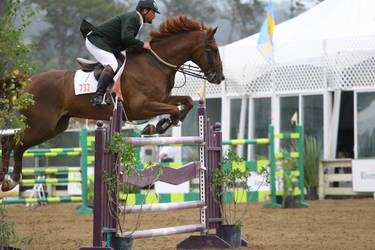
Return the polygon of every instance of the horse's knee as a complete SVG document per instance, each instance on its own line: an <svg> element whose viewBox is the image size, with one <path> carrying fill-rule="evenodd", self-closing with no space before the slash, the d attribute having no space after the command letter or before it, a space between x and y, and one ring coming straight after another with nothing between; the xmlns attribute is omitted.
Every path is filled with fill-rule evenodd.
<svg viewBox="0 0 375 250"><path fill-rule="evenodd" d="M176 107L170 115L171 119L173 125L176 125L180 120L181 115L181 111Z"/></svg>
<svg viewBox="0 0 375 250"><path fill-rule="evenodd" d="M185 105L184 103L184 110L185 108L188 112L189 111L193 108L194 104L194 103L193 99L189 96L187 96L186 103Z"/></svg>

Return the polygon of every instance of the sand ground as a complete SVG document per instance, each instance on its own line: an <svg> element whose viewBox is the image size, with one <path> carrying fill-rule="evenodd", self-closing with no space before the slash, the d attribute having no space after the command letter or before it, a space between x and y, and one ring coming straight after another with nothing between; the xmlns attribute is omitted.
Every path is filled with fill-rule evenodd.
<svg viewBox="0 0 375 250"><path fill-rule="evenodd" d="M262 208L263 203L250 203L249 209L244 219L242 236L249 242L249 247L240 249L375 249L375 199L349 199L342 200L308 201L310 208L285 209L271 208ZM20 236L32 236L36 238L44 238L34 245L22 247L25 249L77 249L81 246L92 246L92 215L73 214L78 204L59 204L50 204L34 209L27 208L23 205L8 205L7 207L10 219L16 223L16 228ZM143 213L141 228L146 229L199 223L199 212L195 209L149 213ZM158 250L175 249L176 244L187 238L191 234L180 234L178 235L166 236L135 240L133 249L138 250L154 249Z"/></svg>

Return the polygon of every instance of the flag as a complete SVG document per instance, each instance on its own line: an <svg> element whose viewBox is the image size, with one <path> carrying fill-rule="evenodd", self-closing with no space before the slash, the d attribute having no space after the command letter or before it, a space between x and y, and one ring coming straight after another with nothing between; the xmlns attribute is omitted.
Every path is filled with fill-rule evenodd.
<svg viewBox="0 0 375 250"><path fill-rule="evenodd" d="M259 33L259 36L257 48L264 57L267 62L272 62L273 43L274 21L274 16L273 11L272 0L269 0L269 2L266 19L265 20L263 24Z"/></svg>

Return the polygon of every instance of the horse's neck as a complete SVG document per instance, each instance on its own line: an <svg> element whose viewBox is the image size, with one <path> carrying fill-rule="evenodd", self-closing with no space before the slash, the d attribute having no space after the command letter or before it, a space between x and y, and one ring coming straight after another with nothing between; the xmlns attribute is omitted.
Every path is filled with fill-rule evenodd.
<svg viewBox="0 0 375 250"><path fill-rule="evenodd" d="M195 35L190 33L185 33L187 34L182 34L173 36L157 42L153 48L156 53L162 58L169 63L176 65L179 67L187 61L191 59L192 51L196 43L196 37L192 37Z"/></svg>

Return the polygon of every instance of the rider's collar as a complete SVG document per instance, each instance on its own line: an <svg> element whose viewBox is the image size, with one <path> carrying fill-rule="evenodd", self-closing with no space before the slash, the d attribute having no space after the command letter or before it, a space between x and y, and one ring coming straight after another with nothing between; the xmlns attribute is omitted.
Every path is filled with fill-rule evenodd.
<svg viewBox="0 0 375 250"><path fill-rule="evenodd" d="M140 18L140 22L141 26L142 26L144 22L142 14L140 12L136 11L136 12L139 16Z"/></svg>

